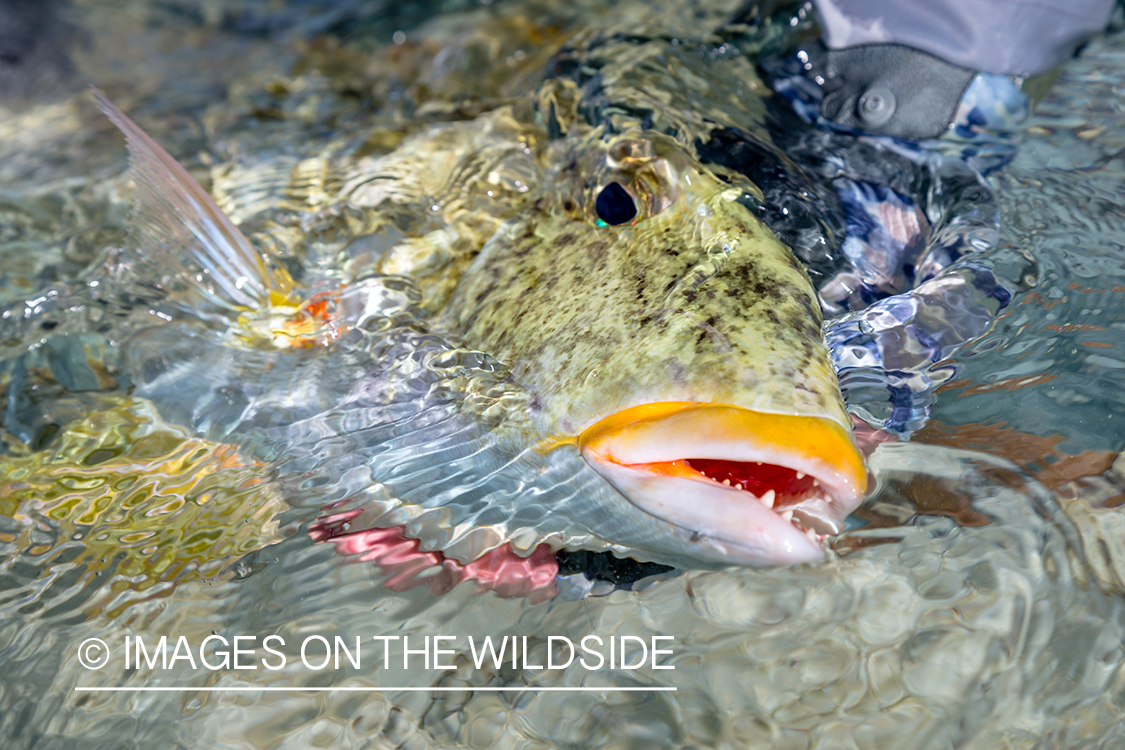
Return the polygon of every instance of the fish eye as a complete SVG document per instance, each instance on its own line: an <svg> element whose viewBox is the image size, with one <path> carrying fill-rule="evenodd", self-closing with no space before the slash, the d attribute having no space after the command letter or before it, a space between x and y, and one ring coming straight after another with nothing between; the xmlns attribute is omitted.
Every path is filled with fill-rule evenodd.
<svg viewBox="0 0 1125 750"><path fill-rule="evenodd" d="M609 225L619 225L631 221L637 214L637 208L631 195L617 182L610 182L599 193L595 203L595 209L599 219Z"/></svg>

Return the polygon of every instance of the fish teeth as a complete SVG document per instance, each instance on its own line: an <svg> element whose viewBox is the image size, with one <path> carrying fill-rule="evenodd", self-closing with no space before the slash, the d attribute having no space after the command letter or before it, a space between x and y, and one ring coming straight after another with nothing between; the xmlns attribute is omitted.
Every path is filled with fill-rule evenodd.
<svg viewBox="0 0 1125 750"><path fill-rule="evenodd" d="M783 520L787 522L792 522L793 514L793 510L787 510L780 514Z"/></svg>
<svg viewBox="0 0 1125 750"><path fill-rule="evenodd" d="M812 529L805 529L805 535L815 544L819 544L818 540L815 534Z"/></svg>
<svg viewBox="0 0 1125 750"><path fill-rule="evenodd" d="M806 476L804 472L797 471L796 475L796 479L799 480L803 479Z"/></svg>
<svg viewBox="0 0 1125 750"><path fill-rule="evenodd" d="M741 490L743 489L743 485L740 483L739 483L735 485L736 489Z"/></svg>
<svg viewBox="0 0 1125 750"><path fill-rule="evenodd" d="M730 486L731 482L729 478L723 480L722 484L726 486Z"/></svg>
<svg viewBox="0 0 1125 750"><path fill-rule="evenodd" d="M771 489L762 495L759 499L767 509L772 509L775 503L776 495L775 491Z"/></svg>

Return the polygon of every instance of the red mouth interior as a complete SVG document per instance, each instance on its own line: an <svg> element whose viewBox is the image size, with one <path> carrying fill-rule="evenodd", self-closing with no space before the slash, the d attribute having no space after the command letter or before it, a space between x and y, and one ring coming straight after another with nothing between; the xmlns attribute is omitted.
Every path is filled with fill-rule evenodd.
<svg viewBox="0 0 1125 750"><path fill-rule="evenodd" d="M793 503L814 492L816 484L815 477L804 475L798 478L796 470L787 467L771 464L695 458L684 460L691 468L720 483L729 480L731 487L741 483L743 489L759 497L771 489L776 492L776 505Z"/></svg>

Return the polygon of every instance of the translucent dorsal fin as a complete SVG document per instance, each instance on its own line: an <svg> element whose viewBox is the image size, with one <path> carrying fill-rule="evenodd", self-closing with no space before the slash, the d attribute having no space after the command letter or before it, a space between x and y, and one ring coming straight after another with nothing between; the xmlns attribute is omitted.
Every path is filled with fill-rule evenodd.
<svg viewBox="0 0 1125 750"><path fill-rule="evenodd" d="M129 243L143 266L160 277L157 281L188 306L211 305L227 311L261 308L290 293L292 282L282 268L270 269L246 238L191 175L158 144L96 89L91 89L99 107L125 135L135 187L135 194L129 226Z"/></svg>

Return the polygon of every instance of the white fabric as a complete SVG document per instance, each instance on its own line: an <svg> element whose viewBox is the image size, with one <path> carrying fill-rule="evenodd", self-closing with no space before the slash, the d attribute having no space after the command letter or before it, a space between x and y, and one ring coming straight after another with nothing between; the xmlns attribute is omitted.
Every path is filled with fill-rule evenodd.
<svg viewBox="0 0 1125 750"><path fill-rule="evenodd" d="M1113 0L925 0L814 0L824 31L824 41L829 48L838 49L869 43L891 42L926 51L952 63L975 70L1008 75L1029 76L1049 70L1069 58L1080 43L1104 29L1114 8Z"/></svg>

